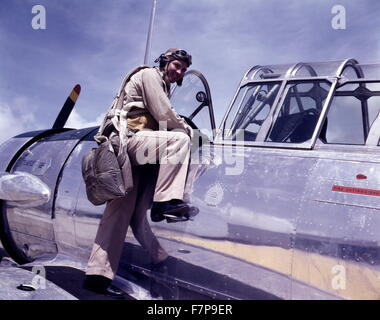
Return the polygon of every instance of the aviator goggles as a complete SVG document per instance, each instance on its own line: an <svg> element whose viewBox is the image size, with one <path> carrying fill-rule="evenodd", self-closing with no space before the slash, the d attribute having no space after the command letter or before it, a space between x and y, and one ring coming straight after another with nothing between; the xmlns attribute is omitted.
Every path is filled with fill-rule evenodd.
<svg viewBox="0 0 380 320"><path fill-rule="evenodd" d="M168 59L173 60L177 59L186 62L189 67L192 63L192 56L182 49L178 49L174 51L169 51L163 54L161 54L161 56L154 61L157 62L166 62L169 61L165 59Z"/></svg>
<svg viewBox="0 0 380 320"><path fill-rule="evenodd" d="M192 57L191 55L187 53L188 52L182 49L179 49L177 50L171 54L173 56L182 60L188 60L189 66L192 62Z"/></svg>

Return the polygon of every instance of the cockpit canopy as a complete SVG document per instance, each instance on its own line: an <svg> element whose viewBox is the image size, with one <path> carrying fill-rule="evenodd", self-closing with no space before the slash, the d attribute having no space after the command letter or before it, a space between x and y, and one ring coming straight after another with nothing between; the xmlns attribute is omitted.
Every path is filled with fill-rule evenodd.
<svg viewBox="0 0 380 320"><path fill-rule="evenodd" d="M380 127L380 64L361 65L354 59L316 63L302 63L282 65L255 66L249 69L243 77L232 102L223 120L218 138L256 145L269 145L300 148L312 148L317 141L326 144L366 145L375 146L379 145Z"/></svg>

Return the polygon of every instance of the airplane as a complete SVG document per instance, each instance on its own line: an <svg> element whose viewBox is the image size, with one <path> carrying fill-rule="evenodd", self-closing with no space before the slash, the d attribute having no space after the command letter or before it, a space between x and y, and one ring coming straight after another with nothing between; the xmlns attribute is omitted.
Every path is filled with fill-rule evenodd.
<svg viewBox="0 0 380 320"><path fill-rule="evenodd" d="M210 299L380 299L380 170L380 64L360 64L355 58L337 61L280 65L253 66L244 74L220 124L216 126L210 90L206 79L198 70L187 71L182 87L174 88L171 99L177 111L195 128L200 128L201 145L193 152L197 155L193 164L198 166L191 202L200 210L191 221L173 223L150 223L152 230L171 257L168 274L160 274L149 269L148 256L128 231L117 276L147 288L156 288L153 296L165 299L192 299L200 297ZM13 177L25 173L40 183L34 192L33 204L28 207L26 184L18 185L15 192L21 196L14 201L1 195L0 239L9 256L20 265L37 265L60 257L60 261L87 262L104 206L93 206L87 199L81 172L81 159L96 144L93 138L99 127L72 129L64 126L81 88L77 85L51 129L28 132L15 136L0 146L0 169L3 175Z"/></svg>

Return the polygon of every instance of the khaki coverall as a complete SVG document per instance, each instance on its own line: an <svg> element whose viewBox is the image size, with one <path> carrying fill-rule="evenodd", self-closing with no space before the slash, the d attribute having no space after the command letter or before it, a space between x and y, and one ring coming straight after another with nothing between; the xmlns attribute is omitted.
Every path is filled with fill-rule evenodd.
<svg viewBox="0 0 380 320"><path fill-rule="evenodd" d="M152 201L167 201L173 199L182 199L189 200L189 193L191 189L191 183L186 183L188 174L190 153L190 139L192 135L192 130L171 106L169 99L170 88L164 83L162 72L157 68L146 68L134 74L125 86L125 97L124 104L132 105L131 111L140 110L142 114L128 118L128 128L138 131L129 138L127 147L132 167L134 189L124 197L107 202L104 214L101 219L86 271L86 275L100 275L113 280L118 267L128 227L130 224L134 235L141 245L149 254L153 263L157 263L166 259L169 255L161 246L153 233L147 220L147 210L151 207ZM144 174L142 165L149 163L160 163L160 167L154 166L153 172ZM111 133L110 138L118 133ZM164 131L166 126L168 131ZM189 172L189 176L193 174Z"/></svg>

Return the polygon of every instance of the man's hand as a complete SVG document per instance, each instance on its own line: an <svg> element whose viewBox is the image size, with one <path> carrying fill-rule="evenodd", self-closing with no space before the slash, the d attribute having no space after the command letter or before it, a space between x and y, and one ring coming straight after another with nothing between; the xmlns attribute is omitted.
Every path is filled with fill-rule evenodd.
<svg viewBox="0 0 380 320"><path fill-rule="evenodd" d="M190 138L192 140L194 136L194 132L192 128L188 125L186 123L186 132Z"/></svg>

